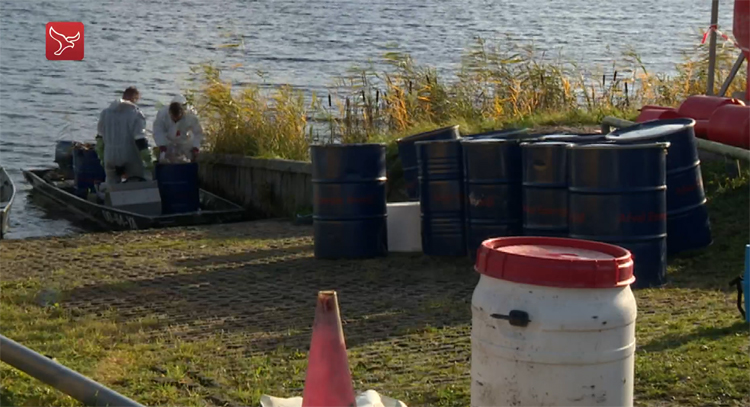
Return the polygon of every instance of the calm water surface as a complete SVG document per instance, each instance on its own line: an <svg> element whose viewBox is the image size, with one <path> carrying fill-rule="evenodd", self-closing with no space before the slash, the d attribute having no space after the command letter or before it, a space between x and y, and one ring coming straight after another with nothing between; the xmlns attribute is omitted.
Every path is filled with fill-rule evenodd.
<svg viewBox="0 0 750 407"><path fill-rule="evenodd" d="M336 76L355 64L364 64L398 44L398 50L410 52L417 60L450 72L460 61L461 51L477 36L492 39L510 34L513 41L534 41L539 48L557 52L590 66L607 66L628 46L636 47L650 70L670 71L682 50L688 50L700 42L700 29L709 26L710 0L431 0L325 0L291 1L277 0L173 1L169 2L76 0L70 1L0 0L0 165L6 166L20 191L13 209L10 238L70 234L88 226L66 217L29 192L30 188L21 175L20 169L52 165L55 140L93 140L98 112L130 84L142 89L141 105L151 123L158 103L167 103L173 94L188 85L190 65L212 60L224 66L243 64L234 75L237 80L250 80L258 69L268 73L268 84L289 83L309 90L324 91ZM80 62L45 60L45 24L50 21L82 21L85 26L85 60ZM733 0L722 0L720 27L730 33ZM242 45L233 49L220 46L241 41Z"/></svg>

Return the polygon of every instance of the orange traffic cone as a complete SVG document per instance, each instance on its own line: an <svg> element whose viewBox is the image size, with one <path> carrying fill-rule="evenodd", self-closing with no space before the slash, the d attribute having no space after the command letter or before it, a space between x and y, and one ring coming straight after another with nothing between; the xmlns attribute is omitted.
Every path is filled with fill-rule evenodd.
<svg viewBox="0 0 750 407"><path fill-rule="evenodd" d="M308 364L304 389L302 407L354 407L356 402L349 368L346 348L339 311L336 291L320 291L318 295L312 336L308 359Z"/></svg>

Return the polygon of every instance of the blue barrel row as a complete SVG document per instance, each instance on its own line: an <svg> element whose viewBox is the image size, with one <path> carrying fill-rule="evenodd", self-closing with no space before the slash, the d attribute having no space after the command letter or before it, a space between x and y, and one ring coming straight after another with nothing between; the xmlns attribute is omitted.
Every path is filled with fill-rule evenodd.
<svg viewBox="0 0 750 407"><path fill-rule="evenodd" d="M525 128L476 134L459 139L432 141L420 141L414 144L417 150L419 196L421 212L423 253L435 256L464 256L468 253L473 258L479 245L487 238L520 234L521 229L520 158L519 142L530 137Z"/></svg>
<svg viewBox="0 0 750 407"><path fill-rule="evenodd" d="M526 236L568 237L568 147L572 144L578 144L598 142L603 140L604 136L600 134L582 135L550 135L521 145L523 169L522 171L523 231Z"/></svg>
<svg viewBox="0 0 750 407"><path fill-rule="evenodd" d="M513 235L567 236L614 243L629 249L634 255L638 287L657 286L665 282L667 244L674 250L702 247L710 243L710 233L691 122L662 123L638 126L608 135L566 135L530 136L523 131L492 132L460 138L454 136L455 127L415 136L410 143L416 157L417 195L421 203L423 252L428 255L471 256L486 238ZM316 257L327 258L382 256L387 253L385 182L385 148L382 144L312 146ZM677 235L666 241L678 225L695 236L684 243L685 236ZM700 221L685 225L685 213ZM423 140L430 137L445 137L438 140Z"/></svg>

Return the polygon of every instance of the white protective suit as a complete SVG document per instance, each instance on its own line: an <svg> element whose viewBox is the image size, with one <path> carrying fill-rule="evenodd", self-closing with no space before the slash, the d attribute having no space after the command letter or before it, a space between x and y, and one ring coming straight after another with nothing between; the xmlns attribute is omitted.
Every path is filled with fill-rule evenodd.
<svg viewBox="0 0 750 407"><path fill-rule="evenodd" d="M142 152L136 144L140 140L144 140L139 143L147 143L146 134L146 121L145 116L135 104L126 100L118 99L100 113L97 130L102 139L104 146L103 150L104 154L103 160L106 176L106 183L119 183L120 177L117 173L117 167L121 168L127 175L145 178L145 169Z"/></svg>
<svg viewBox="0 0 750 407"><path fill-rule="evenodd" d="M166 147L166 154L164 158L160 156L160 160L171 162L175 162L185 158L190 158L194 148L199 150L203 137L203 131L198 119L194 111L186 105L187 101L181 94L174 97L171 103L177 102L183 105L183 116L178 122L174 122L170 116L169 111L169 105L162 107L157 114L153 124L153 129L154 141L158 147Z"/></svg>

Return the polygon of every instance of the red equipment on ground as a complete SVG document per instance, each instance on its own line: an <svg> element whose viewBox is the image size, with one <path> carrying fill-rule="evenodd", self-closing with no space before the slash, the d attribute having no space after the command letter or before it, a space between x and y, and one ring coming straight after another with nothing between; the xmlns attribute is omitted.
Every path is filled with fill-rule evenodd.
<svg viewBox="0 0 750 407"><path fill-rule="evenodd" d="M733 34L737 43L741 48L747 62L748 85L746 91L745 101L750 102L750 0L735 0L733 26Z"/></svg>
<svg viewBox="0 0 750 407"><path fill-rule="evenodd" d="M750 149L750 106L730 105L724 105L716 110L710 118L709 125L708 140L724 144L743 148Z"/></svg>
<svg viewBox="0 0 750 407"><path fill-rule="evenodd" d="M735 0L734 6L733 31L736 43L744 54L748 69L748 84L745 94L745 102L738 99L717 96L697 95L690 96L676 109L668 107L652 106L647 105L643 107L636 121L640 123L651 120L684 117L696 120L695 131L696 136L716 142L741 148L750 149L750 106L746 106L746 102L750 104L750 0ZM712 26L712 30L716 30L716 26Z"/></svg>
<svg viewBox="0 0 750 407"><path fill-rule="evenodd" d="M695 132L697 137L702 138L707 138L708 132L709 121L714 112L719 108L726 105L739 105L744 106L745 104L738 99L724 97L701 95L694 95L687 98L677 109L677 113L682 117L691 118L696 120Z"/></svg>
<svg viewBox="0 0 750 407"><path fill-rule="evenodd" d="M681 117L674 108L650 105L646 105L640 109L640 113L635 122L641 123L647 121L661 119L672 119Z"/></svg>

